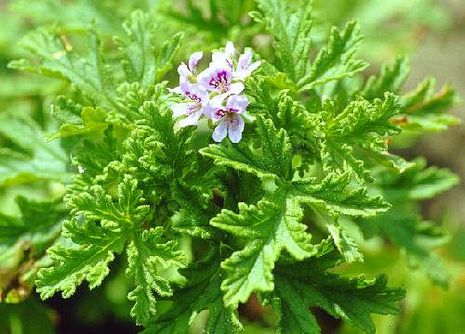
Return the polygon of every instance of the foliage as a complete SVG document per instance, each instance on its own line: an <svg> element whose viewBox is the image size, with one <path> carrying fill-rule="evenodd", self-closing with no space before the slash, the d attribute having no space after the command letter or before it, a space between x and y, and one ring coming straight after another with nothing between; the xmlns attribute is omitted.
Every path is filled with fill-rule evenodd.
<svg viewBox="0 0 465 334"><path fill-rule="evenodd" d="M187 333L197 326L206 333L243 333L247 324L239 306L257 297L262 309L274 313L269 325L281 333L320 333L315 309L320 309L366 333L375 333L371 314L398 314L405 290L388 286L385 274L370 278L360 272L350 278L341 271L364 261L365 253L347 222L359 228L367 239L381 237L408 253L410 262L428 275L434 282L446 287L449 278L433 248L445 240L444 233L421 217L418 204L456 185L457 177L447 170L428 166L423 159L408 161L390 151L390 144L402 131L416 135L443 130L458 121L445 112L455 101L453 88L446 86L435 93L433 79L428 79L411 92L404 93L403 84L409 72L407 59L401 58L366 80L362 73L368 64L356 55L363 39L357 22L350 22L342 29L334 27L323 40L314 39L314 13L308 1L299 6L284 0L231 1L211 0L207 6L183 0L184 8L141 0L115 9L108 2L79 1L69 5L41 0L29 10L23 1L16 2L16 9L46 25L27 33L21 43L23 59L11 61L8 68L51 78L49 90L26 87L50 112L2 113L0 169L0 188L23 186L51 190L34 198L17 197L17 211L0 214L0 291L0 298L12 303L27 297L33 286L44 300L60 292L65 299L71 297L85 280L91 290L101 286L118 266L124 273L133 320L145 333ZM202 119L198 126L181 128L173 117L172 106L181 101L167 87L167 81L176 77L174 67L178 58L187 56L192 31L204 46L214 48L236 35L239 46L255 46L262 66L245 81L245 94L249 100L241 142L212 143L212 123ZM184 28L185 33L170 34L170 26L160 26L159 19ZM272 48L264 50L255 34L273 41ZM47 25L56 13L63 13L55 26ZM89 8L93 18L77 19ZM25 81L32 77L7 72Z"/></svg>

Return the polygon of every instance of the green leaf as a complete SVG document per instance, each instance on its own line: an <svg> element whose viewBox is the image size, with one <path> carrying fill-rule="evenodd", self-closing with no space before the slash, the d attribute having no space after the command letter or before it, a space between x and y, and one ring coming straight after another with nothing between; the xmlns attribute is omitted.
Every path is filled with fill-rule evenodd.
<svg viewBox="0 0 465 334"><path fill-rule="evenodd" d="M459 119L452 115L444 113L453 106L457 99L454 89L449 85L445 85L437 92L435 92L435 81L432 79L426 79L414 90L403 96L400 101L401 105L401 114L395 120L404 128L408 130L426 132L433 132L444 131L451 125L455 125L459 123Z"/></svg>
<svg viewBox="0 0 465 334"><path fill-rule="evenodd" d="M350 77L363 70L367 67L367 63L361 60L354 59L355 54L362 40L359 27L357 22L349 22L341 33L337 28L333 27L330 34L328 44L325 48L321 49L310 69L308 74L300 79L297 84L301 92L302 91L308 90L331 81L339 80L343 78Z"/></svg>
<svg viewBox="0 0 465 334"><path fill-rule="evenodd" d="M348 169L356 173L360 179L371 180L370 173L364 161L368 158L384 161L384 163L397 166L400 164L395 164L391 162L392 158L387 151L387 144L384 136L397 134L400 128L391 122L391 118L400 112L397 96L386 92L384 100L377 99L372 103L362 99L351 102L343 111L337 114L334 108L334 104L326 103L324 107L326 123L324 128L326 139L321 144L322 159L324 164L327 169L341 172Z"/></svg>
<svg viewBox="0 0 465 334"><path fill-rule="evenodd" d="M185 266L186 261L182 252L177 249L177 245L174 240L166 241L163 237L163 227L158 227L154 229L143 231L142 235L136 236L134 240L129 245L127 249L129 265L125 273L133 278L136 286L134 290L129 293L128 298L135 303L131 311L131 315L136 318L137 324L146 324L156 313L156 299L153 292L156 292L159 296L164 297L171 296L173 293L172 283L182 284L185 279L176 271Z"/></svg>
<svg viewBox="0 0 465 334"><path fill-rule="evenodd" d="M288 135L294 151L305 155L309 155L313 159L316 155L316 147L317 129L320 121L318 113L312 113L301 103L286 89L278 89L270 76L265 77L255 77L249 78L246 82L247 95L254 98L248 108L249 111L254 114L261 114L266 118L272 120L274 125L278 129L285 129Z"/></svg>
<svg viewBox="0 0 465 334"><path fill-rule="evenodd" d="M97 108L88 107L84 107L81 111L82 125L72 124L66 124L62 125L57 133L53 135L47 139L52 140L59 138L64 138L72 136L81 135L93 134L98 136L102 136L104 131L108 128L109 124L106 122L107 118L107 114L104 110Z"/></svg>
<svg viewBox="0 0 465 334"><path fill-rule="evenodd" d="M117 38L116 41L125 59L123 65L126 73L126 77L129 82L138 82L143 89L148 87L158 81L171 69L173 58L179 47L182 36L182 33L177 33L168 41L164 43L159 52L155 49L156 43L156 27L151 17L139 10L132 13L130 19L123 24L126 35L121 38Z"/></svg>
<svg viewBox="0 0 465 334"><path fill-rule="evenodd" d="M0 214L0 270L2 274L0 276L0 299L5 298L6 301L17 302L27 297L32 289L36 273L43 264L46 249L52 245L59 236L62 224L66 211L61 204L61 199L52 202L46 201L36 201L27 199L19 196L16 200L21 214L19 217L2 214Z"/></svg>
<svg viewBox="0 0 465 334"><path fill-rule="evenodd" d="M449 281L450 275L446 269L441 258L433 252L434 248L444 243L447 238L439 225L429 222L424 222L420 215L415 201L431 198L445 191L458 183L458 177L446 169L439 169L435 167L426 167L425 159L416 159L408 169L401 175L388 170L378 173L376 184L384 194L385 198L393 204L393 209L384 214L369 220L358 222L364 231L368 231L374 228L393 243L405 250L409 260L413 266L418 268L426 274L432 281L441 286L446 287Z"/></svg>
<svg viewBox="0 0 465 334"><path fill-rule="evenodd" d="M406 80L410 71L409 59L406 57L398 57L394 64L390 66L385 65L381 68L381 72L378 76L372 75L367 81L361 93L362 96L368 100L373 100L376 98L383 98L385 92L390 92L398 94Z"/></svg>
<svg viewBox="0 0 465 334"><path fill-rule="evenodd" d="M91 187L90 192L81 192L68 197L68 204L72 209L72 213L76 215L82 214L87 221L92 220L100 222L105 225L132 226L136 226L142 222L144 218L148 215L149 209L148 205L143 205L142 191L137 188L138 182L127 174L118 186L118 196L116 201L99 185Z"/></svg>
<svg viewBox="0 0 465 334"><path fill-rule="evenodd" d="M264 24L269 33L273 36L274 40L273 46L279 61L279 69L287 74L292 81L296 83L308 73L311 40L310 34L312 25L311 14L311 1L303 1L297 10L291 10L287 2L280 0L258 0L258 5L264 15L254 12L253 16L255 20Z"/></svg>
<svg viewBox="0 0 465 334"><path fill-rule="evenodd" d="M315 249L310 242L311 237L306 231L306 226L301 223L303 211L298 202L287 199L284 194L275 194L271 197L263 199L256 205L239 204L239 214L225 210L211 220L210 224L232 234L241 240L247 240L246 245L242 250L234 252L222 265L226 273L226 277L222 284L222 289L225 293L224 299L227 306L235 307L240 302L246 302L253 291L272 291L274 287L272 270L282 251L286 250L295 258L301 260L315 254Z"/></svg>
<svg viewBox="0 0 465 334"><path fill-rule="evenodd" d="M190 176L198 182L196 187L193 186L191 181L191 188L184 184L178 183L174 185L172 194L173 198L180 207L179 213L172 217L173 225L174 229L179 232L186 233L192 236L204 239L211 239L217 236L216 230L209 225L209 221L211 217L216 215L219 211L217 207L214 203L213 189L218 186L218 182L212 174Z"/></svg>
<svg viewBox="0 0 465 334"><path fill-rule="evenodd" d="M412 162L412 164L404 173L397 175L388 172L380 173L376 182L382 189L388 199L394 202L401 202L411 200L420 200L432 198L448 190L459 183L459 177L446 168L428 167L425 159L419 158Z"/></svg>
<svg viewBox="0 0 465 334"><path fill-rule="evenodd" d="M33 72L48 76L63 78L67 80L89 97L96 103L100 102L104 107L109 108L116 107L114 100L115 98L115 81L112 73L103 59L99 41L95 32L89 31L89 41L87 51L82 55L77 53L64 35L58 36L49 32L44 29L40 29L31 33L21 41L21 45L31 56L36 58L37 63L25 59L11 62L9 66L14 69Z"/></svg>
<svg viewBox="0 0 465 334"><path fill-rule="evenodd" d="M108 265L114 258L114 253L121 253L127 241L131 236L131 230L141 225L148 214L148 207L142 204L142 192L137 189L137 181L127 175L118 187L118 197L116 201L99 186L92 187L90 192L79 193L69 197L68 201L74 217L64 225L63 235L70 240L64 240L51 247L48 252L53 261L53 267L41 269L38 274L38 279L36 283L37 289L43 299L48 298L58 291L62 291L63 298L67 298L74 294L77 287L84 279L88 281L91 289L98 287L109 272Z"/></svg>
<svg viewBox="0 0 465 334"><path fill-rule="evenodd" d="M258 142L261 146L259 151L244 143L239 143L238 145L228 144L216 144L200 150L200 154L214 159L215 163L220 166L225 166L256 175L260 178L265 179L289 178L291 174L291 157L289 140L286 133L283 129L277 130L270 121L258 116L256 129Z"/></svg>
<svg viewBox="0 0 465 334"><path fill-rule="evenodd" d="M302 313L304 306L308 311L313 305L323 309L334 317L343 319L367 333L375 333L375 328L370 316L372 313L385 314L398 314L399 310L397 302L404 297L405 293L401 288L386 288L387 280L386 276L381 276L375 279L367 279L362 275L356 278L347 278L325 271L338 263L333 252L320 257L315 257L300 263L280 266L276 267L276 293L281 302L281 309L293 314L294 318L300 320L301 325L310 328L315 325L312 317L304 317ZM291 298L298 295L297 300Z"/></svg>
<svg viewBox="0 0 465 334"><path fill-rule="evenodd" d="M219 270L220 259L217 252L210 252L207 257L197 262L192 263L187 269L182 271L188 282L184 288L176 290L171 300L173 303L171 307L157 315L152 322L143 333L157 333L164 334L187 333L195 315L197 315L204 310L208 310L208 321L204 329L205 333L212 334L218 333L233 334L243 333L243 329L241 324L238 319L237 312L230 308L226 308L223 303L222 294L220 289L221 277Z"/></svg>
<svg viewBox="0 0 465 334"><path fill-rule="evenodd" d="M91 222L87 222L81 223L76 220L71 220L65 223L63 233L70 238L76 245L70 246L62 242L55 245L48 250L50 256L54 263L53 267L41 269L38 273L38 279L36 283L37 290L43 299L49 298L58 291L62 291L63 298L68 298L74 294L78 286L86 279L89 283L90 290L100 285L109 272L108 264L114 259L114 253L119 253L122 251L127 238L128 238L127 231L119 228L115 229L103 228L98 226Z"/></svg>
<svg viewBox="0 0 465 334"><path fill-rule="evenodd" d="M330 174L320 182L313 178L296 178L292 184L291 193L301 202L316 208L323 208L329 213L334 216L341 214L351 216L374 216L380 213L387 211L391 206L380 197L368 197L366 188L360 187L354 190L350 189L350 184L352 175L348 172L340 175Z"/></svg>
<svg viewBox="0 0 465 334"><path fill-rule="evenodd" d="M0 118L0 138L5 142L0 153L0 185L5 186L10 186L18 184L29 183L41 180L47 180L66 181L69 177L66 168L68 158L58 142L54 143L47 143L43 140L45 136L37 124L27 117L13 116L8 113L3 113Z"/></svg>
<svg viewBox="0 0 465 334"><path fill-rule="evenodd" d="M327 224L328 231L334 241L336 247L343 257L347 263L355 262L363 262L363 254L360 252L359 247L355 242L342 227L337 223L326 220Z"/></svg>

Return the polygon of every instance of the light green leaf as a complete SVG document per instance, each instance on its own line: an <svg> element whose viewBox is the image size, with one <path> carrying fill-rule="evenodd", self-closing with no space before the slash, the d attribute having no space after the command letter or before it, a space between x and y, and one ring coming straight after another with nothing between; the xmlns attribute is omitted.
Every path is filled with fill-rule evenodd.
<svg viewBox="0 0 465 334"><path fill-rule="evenodd" d="M189 328L195 316L199 314L201 311L208 310L208 320L204 332L210 334L222 333L229 334L236 334L243 333L243 329L241 323L239 322L237 313L234 309L225 307L223 303L222 294L220 289L221 277L219 270L220 259L218 253L210 252L206 258L192 264L187 269L182 271L187 280L187 285L183 288L175 291L171 301L174 302L171 307L159 313L143 333L175 334L182 333L189 333Z"/></svg>
<svg viewBox="0 0 465 334"><path fill-rule="evenodd" d="M273 36L274 40L273 46L279 61L279 69L287 74L292 81L296 83L308 73L311 39L310 34L312 25L311 14L311 1L302 1L297 10L292 10L287 2L279 0L258 0L258 5L264 15L256 12L252 13L255 20L264 24L269 33Z"/></svg>
<svg viewBox="0 0 465 334"><path fill-rule="evenodd" d="M257 117L257 140L261 146L259 151L242 142L237 145L229 144L216 144L200 150L200 154L214 159L215 163L220 166L225 166L256 175L260 178L269 179L274 179L281 178L286 179L290 177L291 171L291 161L290 144L286 132L282 129L276 130L270 121L261 117Z"/></svg>
<svg viewBox="0 0 465 334"><path fill-rule="evenodd" d="M349 22L341 33L337 28L333 27L330 34L328 45L320 51L312 65L308 74L300 79L297 84L301 91L309 90L313 88L324 84L331 81L340 80L347 77L350 77L363 70L367 67L367 63L361 60L354 59L355 54L362 40L359 27L357 22Z"/></svg>
<svg viewBox="0 0 465 334"><path fill-rule="evenodd" d="M406 57L400 57L396 59L395 63L390 66L385 65L381 68L381 72L378 76L373 74L367 81L361 93L361 95L368 100L372 100L376 98L383 98L385 92L390 92L398 94L406 80L410 71L409 59Z"/></svg>
<svg viewBox="0 0 465 334"><path fill-rule="evenodd" d="M145 231L134 239L129 245L127 249L129 266L126 271L126 275L133 278L136 286L128 295L129 300L136 302L131 310L131 315L136 318L137 324L147 324L150 319L156 314L156 299L154 293L155 292L162 297L172 296L173 292L172 284L176 283L180 284L184 282L184 278L176 271L183 267L186 263L183 253L177 249L176 241L167 241L163 239L163 227L157 227L157 228Z"/></svg>
<svg viewBox="0 0 465 334"><path fill-rule="evenodd" d="M252 292L261 291L272 291L274 287L272 270L282 251L286 250L295 258L301 260L314 254L315 250L310 241L311 237L306 231L306 226L300 222L303 215L303 210L297 202L287 198L282 194L274 194L272 198L262 199L256 206L239 203L239 214L225 210L211 220L210 224L232 234L241 240L247 240L246 246L242 250L234 252L222 265L227 275L222 284L222 288L225 293L225 303L229 306L234 306L241 302L246 302Z"/></svg>

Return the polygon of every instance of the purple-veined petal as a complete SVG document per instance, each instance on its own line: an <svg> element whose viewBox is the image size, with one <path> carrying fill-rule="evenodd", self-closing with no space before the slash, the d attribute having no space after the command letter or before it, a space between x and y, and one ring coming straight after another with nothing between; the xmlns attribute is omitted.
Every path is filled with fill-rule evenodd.
<svg viewBox="0 0 465 334"><path fill-rule="evenodd" d="M227 136L227 132L228 124L223 120L217 124L217 125L214 131L213 132L212 137L215 142L221 142Z"/></svg>
<svg viewBox="0 0 465 334"><path fill-rule="evenodd" d="M198 81L202 88L211 91L215 91L221 93L229 91L231 83L232 77L232 73L231 69L226 66L217 67L211 66L205 70L201 73L200 73L198 77Z"/></svg>
<svg viewBox="0 0 465 334"><path fill-rule="evenodd" d="M240 95L233 95L229 97L226 105L228 113L229 112L231 112L239 114L244 112L246 109L249 103L247 97Z"/></svg>
<svg viewBox="0 0 465 334"><path fill-rule="evenodd" d="M235 114L232 119L228 120L228 135L232 143L238 143L242 138L242 131L243 133L245 123L241 116Z"/></svg>
<svg viewBox="0 0 465 334"><path fill-rule="evenodd" d="M209 95L207 91L197 84L193 84L186 81L182 81L180 85L180 88L183 94L184 95L191 100L201 104L201 105L205 105L207 104L209 99Z"/></svg>
<svg viewBox="0 0 465 334"><path fill-rule="evenodd" d="M249 49L247 49L239 58L237 69L239 71L244 71L248 69L251 63L252 59L252 51Z"/></svg>
<svg viewBox="0 0 465 334"><path fill-rule="evenodd" d="M232 60L229 58L227 56L224 52L214 52L212 55L212 61L210 65L213 67L228 67L232 70L233 69Z"/></svg>
<svg viewBox="0 0 465 334"><path fill-rule="evenodd" d="M219 120L224 116L226 108L223 106L224 102L227 97L225 94L215 95L212 99L210 99L208 104L204 107L204 113L207 118L218 121Z"/></svg>
<svg viewBox="0 0 465 334"><path fill-rule="evenodd" d="M203 57L203 52L199 51L201 52L196 52L191 55L189 61L189 69L192 73L196 73L198 63Z"/></svg>
<svg viewBox="0 0 465 334"><path fill-rule="evenodd" d="M239 82L238 82L231 84L229 90L230 94L237 95L239 95L244 89L245 88L243 83Z"/></svg>
<svg viewBox="0 0 465 334"><path fill-rule="evenodd" d="M187 117L179 121L179 125L181 128L184 127L192 125L197 125L200 117L201 117L203 113L202 109L200 109L192 113Z"/></svg>
<svg viewBox="0 0 465 334"><path fill-rule="evenodd" d="M200 103L204 106L208 104L209 99L209 95L207 91L198 85L196 84L192 84L194 85L190 85L190 93L188 97Z"/></svg>

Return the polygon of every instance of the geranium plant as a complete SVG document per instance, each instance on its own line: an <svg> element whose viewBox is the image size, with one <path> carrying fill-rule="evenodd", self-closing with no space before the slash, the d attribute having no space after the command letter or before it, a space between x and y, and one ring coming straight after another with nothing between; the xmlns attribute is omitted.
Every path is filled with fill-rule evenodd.
<svg viewBox="0 0 465 334"><path fill-rule="evenodd" d="M367 63L356 56L362 39L357 22L350 22L342 29L332 28L323 45L312 44L312 10L308 1L295 8L285 0L257 0L256 10L249 13L251 20L239 30L250 44L230 39L217 40L216 46L199 49L189 55L188 41L181 32L161 43L151 15L135 10L112 40L92 25L83 32L62 31L57 27L32 31L22 42L26 58L11 62L10 68L63 79L58 96L49 104L56 130L48 136L37 168L56 160L64 162L42 178L53 179L61 172L60 182L66 185L64 196L45 203L19 198L20 217L3 215L0 222L0 247L25 258L25 252L33 252L33 261L24 267L22 260L9 267L8 283L0 287L1 297L9 301L25 298L34 288L44 300L59 292L65 298L71 297L85 280L92 290L104 282L116 257L124 259L125 273L132 287L128 297L132 304L131 315L144 333L188 333L193 323L200 322L204 333L242 333L243 327L239 305L257 298L262 308L273 315L278 333L320 333L320 327L312 310L318 308L368 333L376 331L370 314L397 314L405 290L387 285L387 277L346 276L342 269L365 258L352 232L359 229L366 238L378 237L405 250L412 262L439 284L447 286L447 277L438 256L418 239L436 237L434 224L422 220L416 204L455 185L458 179L447 170L428 167L422 159L408 161L390 151L390 145L403 138L445 129L457 120L443 112L454 103L454 92L448 85L435 92L433 80L427 79L411 92L402 89L408 70L408 61L403 57L366 79Z"/></svg>

